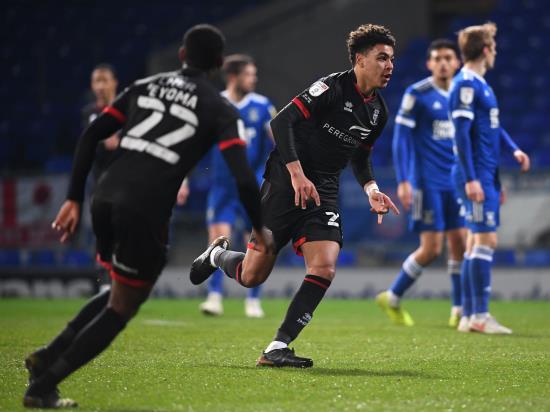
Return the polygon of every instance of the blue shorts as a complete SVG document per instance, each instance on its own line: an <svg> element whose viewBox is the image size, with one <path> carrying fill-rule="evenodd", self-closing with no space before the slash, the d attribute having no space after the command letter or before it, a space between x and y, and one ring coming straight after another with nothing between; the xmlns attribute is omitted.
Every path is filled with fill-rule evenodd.
<svg viewBox="0 0 550 412"><path fill-rule="evenodd" d="M220 185L214 184L209 191L207 201L207 212L206 216L207 224L210 225L218 223L226 223L233 226L239 218L243 221L246 230L250 231L252 227L251 223L247 214L239 199L238 193L234 185Z"/></svg>
<svg viewBox="0 0 550 412"><path fill-rule="evenodd" d="M409 225L410 229L416 232L433 231L441 232L460 228L464 227L464 212L455 190L448 190L426 189L415 188L413 191L413 202Z"/></svg>
<svg viewBox="0 0 550 412"><path fill-rule="evenodd" d="M473 233L478 233L495 232L498 228L500 219L499 215L500 203L500 189L493 183L482 182L481 182L485 197L484 202L480 203L473 202L467 199L465 191L465 183L457 183L457 190L462 201L465 207L465 211L466 227Z"/></svg>

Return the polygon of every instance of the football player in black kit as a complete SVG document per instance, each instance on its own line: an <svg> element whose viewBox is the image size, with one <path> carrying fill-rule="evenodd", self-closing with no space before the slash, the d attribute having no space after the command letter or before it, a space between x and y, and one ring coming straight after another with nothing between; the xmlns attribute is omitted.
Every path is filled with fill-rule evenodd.
<svg viewBox="0 0 550 412"><path fill-rule="evenodd" d="M104 109L112 103L116 96L118 81L114 67L106 63L102 63L95 66L91 74L91 79L90 86L96 100L86 105L82 110L82 124L84 129L98 117ZM118 146L120 138L115 132L112 136L98 143L97 150L92 171L94 179L96 182L102 173L113 159L114 152Z"/></svg>
<svg viewBox="0 0 550 412"><path fill-rule="evenodd" d="M347 43L352 69L322 78L298 95L272 120L271 125L276 145L267 162L264 182L261 189L262 203L262 214L266 227L272 231L275 247L274 252L258 248L257 238L253 234L246 254L227 250L227 239L218 237L192 265L190 277L194 284L203 283L217 267L245 287L255 287L266 280L273 268L278 251L291 240L297 253L304 256L307 275L290 304L285 318L272 341L257 361L258 366L271 366L312 367L312 359L298 357L288 346L311 320L313 313L334 278L336 261L342 244L342 229L337 201L340 173L350 161L356 178L367 194L373 212L378 213L378 223L389 209L398 214L398 210L389 197L379 191L374 178L371 161L371 152L387 121L387 108L378 90L387 86L392 74L395 40L389 30L382 26L366 24L349 33Z"/></svg>
<svg viewBox="0 0 550 412"><path fill-rule="evenodd" d="M83 130L87 128L102 112L108 106L112 104L115 99L117 90L118 82L116 72L113 66L107 63L102 63L95 66L91 74L90 87L94 95L95 99L84 107L81 112ZM99 178L113 160L120 140L117 132L98 143L92 168L93 184L97 183ZM111 282L108 270L100 265L97 265L98 271L99 290L101 291L110 287Z"/></svg>
<svg viewBox="0 0 550 412"><path fill-rule="evenodd" d="M167 228L178 190L184 177L213 145L218 144L237 182L240 198L251 219L260 248L269 249L269 242L263 237L259 190L254 173L247 166L245 142L239 132L243 129L237 110L223 98L207 78L208 72L221 66L225 41L220 31L210 25L198 25L186 32L178 55L183 63L182 70L159 74L137 81L118 96L84 132L77 147L67 201L62 206L53 224L54 228L62 233L61 241L65 241L74 231L78 222L86 177L92 165L97 143L121 129L119 154L99 180L91 204L93 226L97 241L98 254L104 266L109 268L112 279L111 290L99 294L91 299L52 342L28 356L25 363L30 375L30 384L23 398L23 406L56 408L75 406L75 401L58 397L57 384L102 352L124 328L148 296L165 263Z"/></svg>

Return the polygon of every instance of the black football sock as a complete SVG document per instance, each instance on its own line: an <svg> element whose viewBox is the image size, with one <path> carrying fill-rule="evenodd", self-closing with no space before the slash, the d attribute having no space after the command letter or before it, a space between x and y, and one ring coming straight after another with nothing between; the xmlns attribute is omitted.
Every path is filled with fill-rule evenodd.
<svg viewBox="0 0 550 412"><path fill-rule="evenodd" d="M276 334L274 340L288 344L294 340L311 319L314 311L324 296L326 291L332 282L319 276L307 274L302 284L290 304L284 320Z"/></svg>
<svg viewBox="0 0 550 412"><path fill-rule="evenodd" d="M127 320L111 308L106 308L84 328L80 331L66 351L29 387L28 394L33 395L47 394L53 390L59 382L101 353L125 327Z"/></svg>
<svg viewBox="0 0 550 412"><path fill-rule="evenodd" d="M45 361L49 364L53 363L70 345L78 333L106 307L110 295L110 291L106 290L95 295L85 304L75 318L70 321L62 332L51 341L46 347L39 351L41 356L45 356Z"/></svg>
<svg viewBox="0 0 550 412"><path fill-rule="evenodd" d="M228 250L222 250L215 253L213 261L216 265L229 277L234 279L242 285L240 277L242 272L242 262L245 256L245 253L232 251Z"/></svg>

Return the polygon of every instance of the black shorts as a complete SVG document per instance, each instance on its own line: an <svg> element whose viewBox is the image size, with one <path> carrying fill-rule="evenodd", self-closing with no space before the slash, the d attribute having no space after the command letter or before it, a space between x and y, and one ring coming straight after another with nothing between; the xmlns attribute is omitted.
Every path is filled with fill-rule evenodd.
<svg viewBox="0 0 550 412"><path fill-rule="evenodd" d="M96 237L97 251L97 260L104 267L108 269L112 278L117 281L135 287L149 287L153 285L163 269L166 262L168 224L154 224L136 212L119 206L109 201L94 199L91 208L93 229Z"/></svg>
<svg viewBox="0 0 550 412"><path fill-rule="evenodd" d="M343 242L340 213L337 207L330 205L323 205L323 201L318 208L312 201L308 201L305 211L294 204L294 192L285 185L276 185L264 179L261 189L261 197L262 215L265 226L272 231L277 254L291 239L296 254L301 255L300 246L307 242L327 240L337 242L342 248ZM252 248L255 241L253 235L250 241Z"/></svg>

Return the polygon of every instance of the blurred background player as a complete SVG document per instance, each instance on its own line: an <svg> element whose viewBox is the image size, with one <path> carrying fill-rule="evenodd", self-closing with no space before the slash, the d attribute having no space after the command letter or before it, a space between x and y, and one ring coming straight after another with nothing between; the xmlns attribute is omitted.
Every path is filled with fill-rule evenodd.
<svg viewBox="0 0 550 412"><path fill-rule="evenodd" d="M463 300L463 314L458 329L463 332L474 331L491 334L512 334L510 329L499 324L489 312L489 304L491 289L491 270L494 251L497 245L497 236L496 231L499 225L499 207L501 195L501 189L498 166L500 158L500 146L502 142L511 151L525 173L530 167L529 157L519 149L504 129L500 126L498 105L495 94L484 78L486 71L494 68L496 53L496 24L487 23L483 25L467 27L459 32L458 41L463 60L464 66L454 79L450 97L450 110L456 131L455 136L458 155L458 164L454 171L458 189L466 208L466 225L469 231L464 265L462 274Z"/></svg>
<svg viewBox="0 0 550 412"><path fill-rule="evenodd" d="M197 25L186 32L178 54L183 66L180 70L156 75L136 81L115 99L85 131L79 141L75 156L68 196L52 225L61 235L62 243L73 234L79 221L86 179L93 162L97 144L121 128L120 153L106 171L95 188L92 205L92 217L98 253L103 265L109 268L112 279L112 287L90 299L52 342L28 356L26 360L30 384L22 400L25 407L55 408L77 406L73 400L60 399L57 384L104 351L136 314L142 303L146 301L166 262L168 223L183 178L213 145L220 144L229 167L236 178L239 194L253 225L259 248L267 248L262 232L259 191L253 171L248 167L245 150L239 132L241 121L237 112L217 91L206 75L222 65L225 40L221 32L211 25Z"/></svg>
<svg viewBox="0 0 550 412"><path fill-rule="evenodd" d="M82 109L82 129L85 130L97 117L107 107L115 100L118 84L116 72L113 66L107 63L102 63L95 66L91 74L91 78L90 87L95 99ZM120 138L116 132L113 135L98 143L92 171L92 190L101 175L113 160L115 155L115 151L118 147ZM98 264L98 280L100 284L100 290L107 289L110 285L110 278L107 270Z"/></svg>
<svg viewBox="0 0 550 412"><path fill-rule="evenodd" d="M393 141L393 157L398 185L397 194L406 211L412 209L409 216L411 229L420 234L420 245L404 262L400 272L389 289L376 297L376 301L394 323L409 326L414 324L412 317L400 305L400 299L421 275L423 269L440 255L446 237L448 250L447 272L450 276L452 305L449 325L456 328L461 314L460 269L465 247L465 236L464 221L451 175L454 158L453 148L454 130L448 111L449 91L453 77L460 65L458 48L455 43L446 39L433 40L428 49L426 66L433 75L406 88L399 113L396 117Z"/></svg>
<svg viewBox="0 0 550 412"><path fill-rule="evenodd" d="M226 88L221 94L238 109L245 126L244 134L247 146L247 156L250 166L255 173L259 185L263 179L265 163L273 146L272 138L269 123L275 114L275 109L269 100L264 96L254 93L257 82L257 68L253 59L249 56L241 54L235 54L226 58L222 69L226 77ZM245 242L249 238L251 226L244 209L239 200L236 186L219 149L214 148L212 163L212 185L208 195L207 218L209 237L209 243L220 236L231 237L232 231L239 218L245 227ZM224 276L222 271L218 269L211 277L208 284L208 295L206 301L200 304L200 309L203 313L213 315L223 315L222 297ZM248 295L245 301L245 314L249 317L263 317L264 313L260 303L260 286L248 290Z"/></svg>
<svg viewBox="0 0 550 412"><path fill-rule="evenodd" d="M82 110L82 125L83 130L87 128L92 121L96 119L99 114L115 100L118 84L117 76L113 66L106 63L101 63L94 68L91 74L91 90L96 99L87 105ZM116 133L97 144L96 155L92 171L95 183L113 159L115 151L119 144L119 135Z"/></svg>

